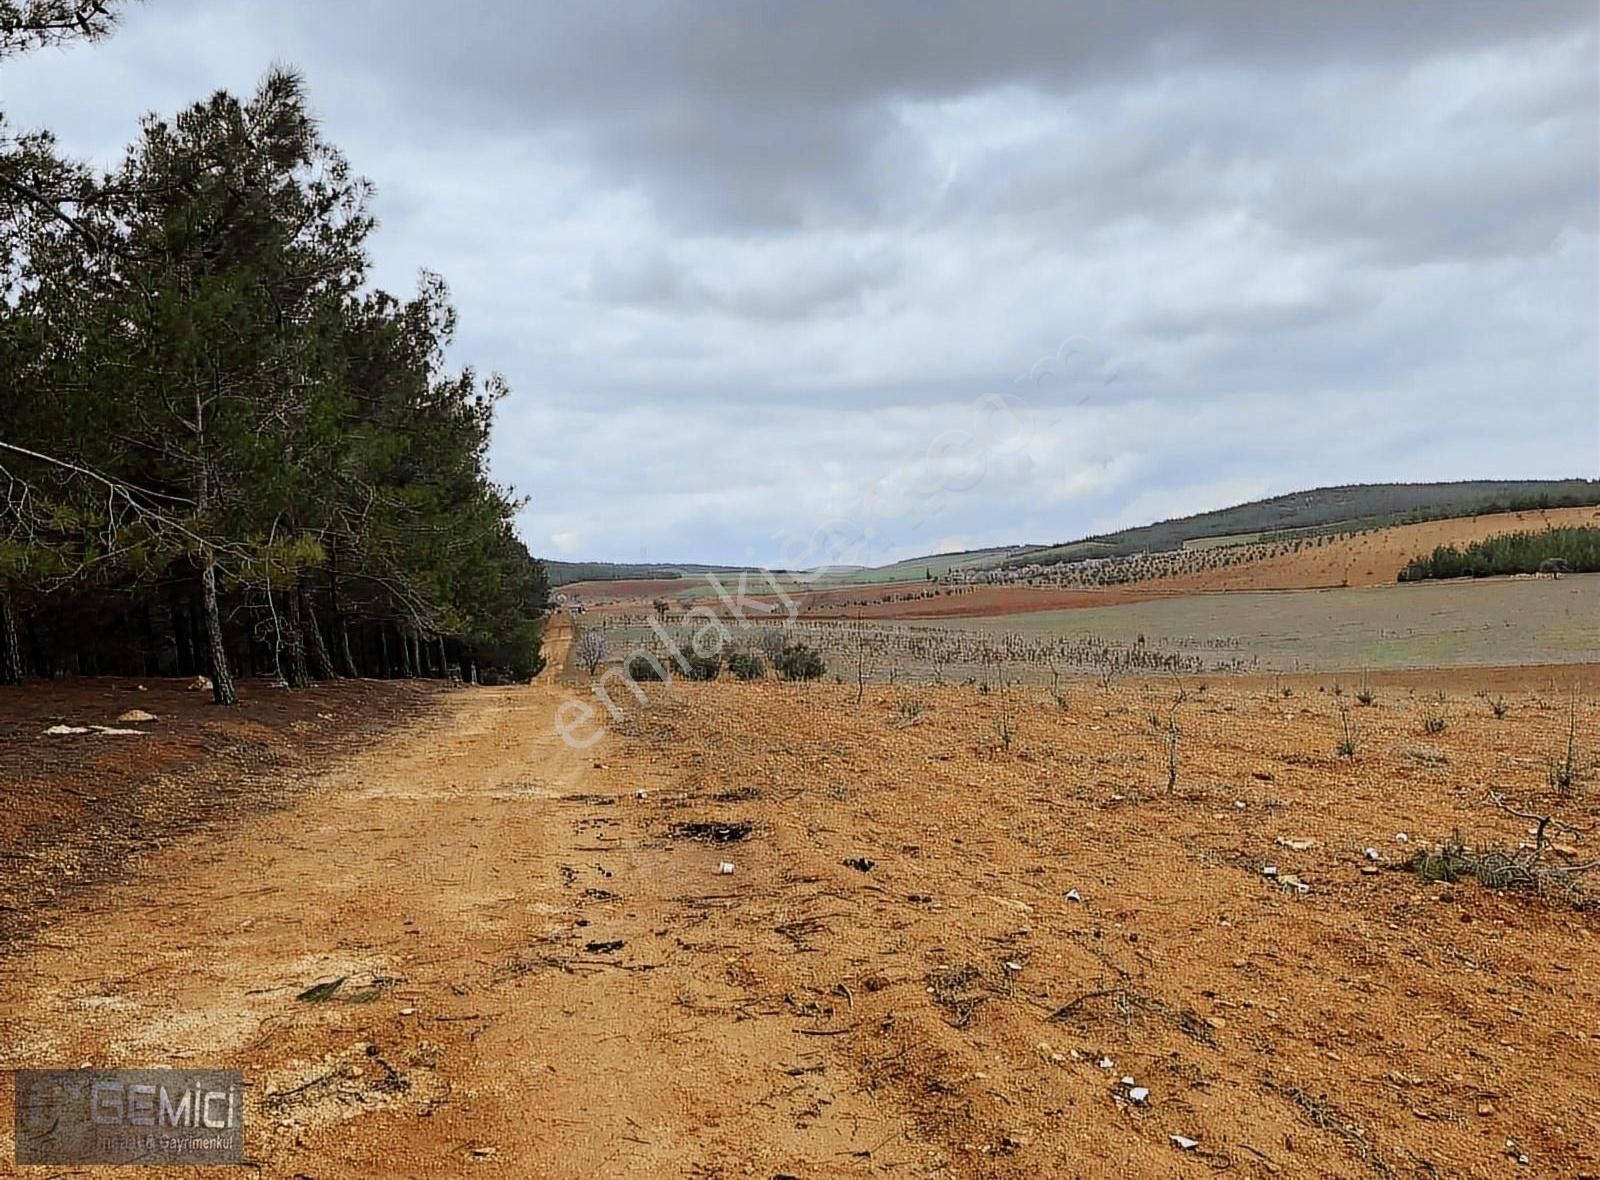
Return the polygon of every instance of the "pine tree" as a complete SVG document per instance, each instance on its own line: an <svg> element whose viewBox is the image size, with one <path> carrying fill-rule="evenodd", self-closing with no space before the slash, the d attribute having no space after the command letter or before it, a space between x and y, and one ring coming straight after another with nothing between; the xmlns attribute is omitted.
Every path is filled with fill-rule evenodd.
<svg viewBox="0 0 1600 1180"><path fill-rule="evenodd" d="M381 675L395 674L389 640L399 639L404 673L485 663L525 673L538 668L538 621L549 591L543 568L515 538L511 523L520 501L486 477L488 440L504 381L445 369L443 358L456 322L443 281L429 274L408 303L364 289L368 189L315 131L298 77L278 70L245 102L221 92L167 120L149 117L121 167L102 179L60 163L46 137L0 142L0 166L15 183L0 189L0 361L15 384L0 413L0 680L22 675L18 616L47 620L51 646L34 657L50 669L209 670L218 703L233 704L235 655L255 669L262 639L291 683L360 672L351 626ZM0 0L0 34L17 5Z"/></svg>

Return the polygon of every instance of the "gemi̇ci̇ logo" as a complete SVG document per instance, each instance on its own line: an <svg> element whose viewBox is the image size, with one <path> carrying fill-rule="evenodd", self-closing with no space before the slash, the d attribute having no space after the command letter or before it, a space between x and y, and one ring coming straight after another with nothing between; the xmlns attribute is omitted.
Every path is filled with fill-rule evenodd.
<svg viewBox="0 0 1600 1180"><path fill-rule="evenodd" d="M240 1071L183 1069L73 1070L19 1070L15 1076L15 1151L18 1164L243 1164L243 1083Z"/></svg>

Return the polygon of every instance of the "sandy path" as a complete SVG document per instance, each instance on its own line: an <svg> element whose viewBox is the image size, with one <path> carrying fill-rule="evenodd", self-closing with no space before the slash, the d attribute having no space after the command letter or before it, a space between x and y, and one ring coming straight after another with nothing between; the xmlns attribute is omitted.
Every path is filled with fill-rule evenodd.
<svg viewBox="0 0 1600 1180"><path fill-rule="evenodd" d="M580 754L563 744L551 722L564 693L550 682L461 692L373 750L332 771L290 809L255 819L222 838L180 840L138 866L131 880L74 899L27 953L0 965L0 1067L204 1065L243 1068L248 1086L247 1154L266 1176L552 1176L708 1174L722 1162L759 1160L816 1175L847 1169L854 1152L897 1135L895 1121L855 1093L860 1088L804 1056L819 1046L776 1022L727 1018L746 993L731 983L723 996L690 969L672 913L682 913L682 893L716 895L715 855L700 847L651 848L636 838L632 784L613 781L602 744ZM10 1167L11 1094L0 1098L0 1175ZM308 985L344 976L346 981L327 1003L296 999ZM816 1117L772 1119L778 1103L814 1105ZM552 635L552 666L560 666L568 636ZM585 949L621 938L622 951Z"/></svg>

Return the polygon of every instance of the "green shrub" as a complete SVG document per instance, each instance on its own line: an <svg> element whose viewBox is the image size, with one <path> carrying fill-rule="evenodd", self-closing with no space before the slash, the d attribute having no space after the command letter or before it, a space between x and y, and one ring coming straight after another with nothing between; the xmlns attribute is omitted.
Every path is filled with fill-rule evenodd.
<svg viewBox="0 0 1600 1180"><path fill-rule="evenodd" d="M651 657L641 653L632 657L627 664L627 673L630 679L637 681L660 681L665 679L661 665Z"/></svg>
<svg viewBox="0 0 1600 1180"><path fill-rule="evenodd" d="M1575 906L1586 907L1588 902L1574 867L1542 865L1540 861L1541 848L1514 851L1493 847L1468 849L1458 829L1448 840L1435 848L1419 850L1411 859L1411 866L1424 881L1451 883L1470 876L1489 889L1531 889L1545 896L1564 897Z"/></svg>
<svg viewBox="0 0 1600 1180"><path fill-rule="evenodd" d="M1454 883L1463 875L1472 871L1472 864L1460 831L1456 830L1448 840L1435 849L1421 849L1412 858L1412 866L1424 881Z"/></svg>
<svg viewBox="0 0 1600 1180"><path fill-rule="evenodd" d="M722 658L720 652L705 656L700 655L691 649L683 654L683 662L688 665L684 675L690 680L695 681L708 682L716 679L722 667Z"/></svg>
<svg viewBox="0 0 1600 1180"><path fill-rule="evenodd" d="M741 681L751 681L761 679L765 671L765 665L760 656L750 652L735 652L729 656L727 663L728 671Z"/></svg>
<svg viewBox="0 0 1600 1180"><path fill-rule="evenodd" d="M785 645L781 656L776 664L776 669L781 678L791 681L813 680L822 677L826 671L826 664L821 654L804 643Z"/></svg>

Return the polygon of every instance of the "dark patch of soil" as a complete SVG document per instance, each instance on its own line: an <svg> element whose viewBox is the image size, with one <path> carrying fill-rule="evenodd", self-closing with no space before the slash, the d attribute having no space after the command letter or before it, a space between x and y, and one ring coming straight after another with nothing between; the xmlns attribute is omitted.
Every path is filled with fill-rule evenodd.
<svg viewBox="0 0 1600 1180"><path fill-rule="evenodd" d="M753 825L746 821L725 822L686 822L673 824L668 832L675 838L722 844L741 842L749 838L753 830Z"/></svg>

